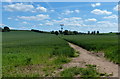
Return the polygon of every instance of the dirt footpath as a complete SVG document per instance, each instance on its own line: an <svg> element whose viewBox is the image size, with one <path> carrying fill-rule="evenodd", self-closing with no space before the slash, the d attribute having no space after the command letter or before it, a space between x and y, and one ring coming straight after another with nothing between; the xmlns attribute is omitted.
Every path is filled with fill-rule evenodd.
<svg viewBox="0 0 120 79"><path fill-rule="evenodd" d="M118 77L118 65L114 64L115 63L110 62L104 58L98 57L89 53L92 53L78 46L71 43L68 44L72 47L72 48L80 53L79 57L75 58L69 63L64 65L65 68L74 67L74 66L83 67L87 64L89 64L96 65L100 73L101 72L102 73L113 74L112 78L113 77Z"/></svg>

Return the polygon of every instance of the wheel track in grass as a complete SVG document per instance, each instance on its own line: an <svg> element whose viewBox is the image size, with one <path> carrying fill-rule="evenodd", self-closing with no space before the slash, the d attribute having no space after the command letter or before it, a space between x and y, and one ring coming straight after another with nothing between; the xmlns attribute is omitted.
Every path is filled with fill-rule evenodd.
<svg viewBox="0 0 120 79"><path fill-rule="evenodd" d="M89 64L94 65L96 65L98 72L103 73L112 74L111 78L112 77L118 77L118 65L113 63L114 62L111 62L107 60L103 57L99 57L89 53L93 53L89 51L87 51L87 50L82 48L82 47L76 45L68 42L68 43L70 46L71 47L76 51L77 51L81 54L77 57L76 58L72 58L72 61L68 63L63 65L63 69L62 69L55 71L55 74L57 74L64 70L64 69L72 67L77 67L75 66L79 67L83 67L81 68L87 67L85 65Z"/></svg>

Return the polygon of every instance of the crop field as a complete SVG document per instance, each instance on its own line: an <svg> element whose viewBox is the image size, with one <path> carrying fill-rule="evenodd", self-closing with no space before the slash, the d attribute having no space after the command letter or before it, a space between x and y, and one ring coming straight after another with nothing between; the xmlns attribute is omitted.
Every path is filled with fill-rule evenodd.
<svg viewBox="0 0 120 79"><path fill-rule="evenodd" d="M3 51L2 55L3 59L3 67L2 74L3 72L3 77L29 77L44 76L48 76L52 75L53 71L62 67L61 65L70 61L70 57L73 57L74 55L74 50L70 47L69 46L66 41L62 40L62 39L55 35L50 34L38 33L27 31L12 31L10 32L4 32L3 35Z"/></svg>
<svg viewBox="0 0 120 79"><path fill-rule="evenodd" d="M58 71L60 69L65 69L57 75L63 77L65 77L77 76L77 75L81 74L81 76L86 77L92 77L92 76L96 77L100 77L102 73L97 72L96 68L94 66L90 65L89 66L85 68L73 67L66 69L63 68L63 64L65 64L71 61L72 59L72 57L76 57L78 52L76 51L68 45L67 41L68 41L75 44L80 46L90 51L100 52L104 52L105 53L105 57L114 62L119 63L120 63L120 61L118 61L118 36L116 35L58 35L46 33L40 33L28 31L13 31L9 32L3 32L3 40L2 44L3 48L2 53L2 73L3 77L41 77L52 76L54 75L56 70ZM108 75L106 74L105 74L103 75Z"/></svg>
<svg viewBox="0 0 120 79"><path fill-rule="evenodd" d="M80 46L90 51L100 52L104 52L106 58L107 58L111 61L115 62L116 63L120 63L120 60L118 60L118 55L119 57L118 53L119 55L118 46L118 36L114 34L112 35L69 35L63 36L64 39L70 42Z"/></svg>

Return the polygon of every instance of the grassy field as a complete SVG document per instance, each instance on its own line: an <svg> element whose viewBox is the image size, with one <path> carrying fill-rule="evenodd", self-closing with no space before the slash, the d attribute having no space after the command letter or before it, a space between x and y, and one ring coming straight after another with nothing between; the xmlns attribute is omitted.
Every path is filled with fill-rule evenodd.
<svg viewBox="0 0 120 79"><path fill-rule="evenodd" d="M12 32L3 32L3 54L2 52L3 60L3 69L2 74L3 72L3 77L30 77L45 76L49 76L53 74L54 70L61 68L63 67L61 65L70 61L70 57L73 57L74 55L74 50L71 48L69 46L66 41L62 40L62 39L55 35L49 34L44 34L26 31L16 31Z"/></svg>
<svg viewBox="0 0 120 79"><path fill-rule="evenodd" d="M78 45L88 50L98 52L104 52L105 53L105 57L114 62L119 63L120 63L120 60L118 60L119 56L118 58L119 54L118 56L119 53L118 48L118 36L114 34L112 35L69 35L63 36L64 39L68 41Z"/></svg>
<svg viewBox="0 0 120 79"><path fill-rule="evenodd" d="M106 57L112 61L119 63L120 63L120 61L118 61L118 45L117 47L118 41L118 36L116 35L65 35L59 36L52 34L43 33L39 33L27 31L13 31L9 32L3 32L3 40L2 44L3 48L2 53L3 60L2 69L3 77L36 77L51 76L53 75L55 70L62 69L62 64L70 62L71 58L72 57L76 57L76 51L75 51L68 45L67 41L69 41L78 45L88 50L97 52L100 51L104 52ZM90 65L86 68L79 68L73 67L75 68L70 68L66 69L60 73L60 76L65 77L69 77L79 75L86 77L92 76L97 77L101 76L102 73L98 73L96 70L96 68L91 65Z"/></svg>

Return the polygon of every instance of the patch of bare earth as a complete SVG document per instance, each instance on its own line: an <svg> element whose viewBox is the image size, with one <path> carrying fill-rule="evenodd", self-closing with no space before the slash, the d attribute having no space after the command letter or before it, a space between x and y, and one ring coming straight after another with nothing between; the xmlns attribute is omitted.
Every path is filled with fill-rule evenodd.
<svg viewBox="0 0 120 79"><path fill-rule="evenodd" d="M72 48L80 53L80 55L78 57L74 58L72 58L72 61L68 63L63 65L63 69L62 69L55 71L56 75L55 73L54 76L58 76L58 74L62 71L67 68L74 67L80 67L85 68L87 64L96 65L98 72L103 73L112 74L112 77L118 77L118 65L113 63L109 61L104 58L104 54L100 52L101 53L96 53L96 54L92 52L88 51L87 50L80 47L74 44L70 43L69 44Z"/></svg>
<svg viewBox="0 0 120 79"><path fill-rule="evenodd" d="M26 75L35 74L39 74L41 77L44 73L42 69L45 67L42 65L38 64L36 65L30 65L26 66L18 67L16 69L13 73L19 74L19 72L22 76L22 74Z"/></svg>
<svg viewBox="0 0 120 79"><path fill-rule="evenodd" d="M75 49L75 50L80 52L80 56L74 60L80 61L78 60L85 62L87 63L85 64L89 64L96 65L100 73L101 72L102 73L113 74L113 77L118 77L118 65L111 62L102 57L100 57L101 55L99 57L99 52L97 56L96 55L92 55L91 52L88 51L78 46L71 43L69 43L70 46Z"/></svg>

